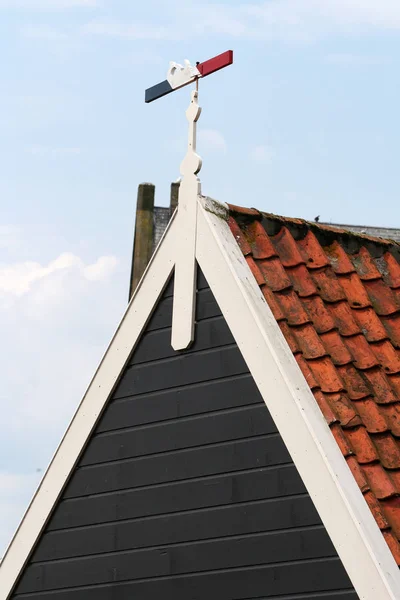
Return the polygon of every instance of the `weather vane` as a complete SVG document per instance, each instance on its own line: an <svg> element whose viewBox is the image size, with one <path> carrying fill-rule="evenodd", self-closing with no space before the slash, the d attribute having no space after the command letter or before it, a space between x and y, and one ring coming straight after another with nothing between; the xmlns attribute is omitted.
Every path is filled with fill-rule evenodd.
<svg viewBox="0 0 400 600"><path fill-rule="evenodd" d="M201 168L202 162L200 157L196 152L196 125L202 111L198 103L198 86L199 80L233 63L233 51L229 50L213 58L201 63L197 62L195 67L186 59L183 66L171 61L166 79L145 91L145 102L149 103L191 83L196 83L196 88L191 93L191 102L186 111L186 116L189 123L188 145L186 154L181 164L180 171L182 178L179 188L178 203L178 213L180 237L178 241L174 275L174 288L172 330L172 345L175 350L182 350L189 347L194 338L196 283L196 239L197 199L201 192L201 184L197 175Z"/></svg>

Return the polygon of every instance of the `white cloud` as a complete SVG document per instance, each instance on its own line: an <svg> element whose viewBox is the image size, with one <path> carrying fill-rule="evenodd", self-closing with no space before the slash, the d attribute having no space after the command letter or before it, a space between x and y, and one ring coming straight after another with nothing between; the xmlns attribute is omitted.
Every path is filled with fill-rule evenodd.
<svg viewBox="0 0 400 600"><path fill-rule="evenodd" d="M198 141L200 153L203 149L206 151L215 151L226 152L227 148L226 142L223 136L219 131L212 129L201 129L198 133Z"/></svg>
<svg viewBox="0 0 400 600"><path fill-rule="evenodd" d="M9 294L20 296L29 292L36 283L57 273L67 273L71 271L76 271L80 276L89 281L100 281L108 277L113 271L117 263L117 259L112 256L105 256L101 257L94 263L89 265L85 265L81 258L71 253L64 253L45 266L35 262L28 261L16 264L0 266L0 297Z"/></svg>
<svg viewBox="0 0 400 600"><path fill-rule="evenodd" d="M275 154L273 150L270 146L264 145L256 145L252 150L250 154L250 158L255 162L260 163L267 164L271 162Z"/></svg>

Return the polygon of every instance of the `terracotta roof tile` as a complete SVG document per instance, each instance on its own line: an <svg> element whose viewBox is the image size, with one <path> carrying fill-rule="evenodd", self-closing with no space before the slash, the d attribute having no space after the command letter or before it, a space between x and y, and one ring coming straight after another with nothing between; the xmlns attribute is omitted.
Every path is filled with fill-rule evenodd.
<svg viewBox="0 0 400 600"><path fill-rule="evenodd" d="M286 273L278 257L274 257L274 258L257 261L257 265L264 278L265 283L274 291L279 291L287 288L291 286L291 282Z"/></svg>
<svg viewBox="0 0 400 600"><path fill-rule="evenodd" d="M397 490L387 471L377 462L376 463L363 465L362 469L370 487L376 498L380 500L392 497L397 494Z"/></svg>
<svg viewBox="0 0 400 600"><path fill-rule="evenodd" d="M382 279L377 280L365 281L364 284L372 305L374 309L379 316L390 315L400 310L399 298L397 299L393 291L386 285Z"/></svg>
<svg viewBox="0 0 400 600"><path fill-rule="evenodd" d="M359 277L356 273L352 273L347 275L343 275L340 279L340 283L343 290L351 307L356 308L364 308L371 305L369 297L362 282Z"/></svg>
<svg viewBox="0 0 400 600"><path fill-rule="evenodd" d="M400 288L400 268L399 264L394 257L390 252L386 252L383 256L375 260L378 269L382 275L385 282L389 287L394 288Z"/></svg>
<svg viewBox="0 0 400 600"><path fill-rule="evenodd" d="M324 301L329 302L335 302L346 299L346 295L335 274L331 268L328 267L323 269L314 271L311 274L319 294Z"/></svg>
<svg viewBox="0 0 400 600"><path fill-rule="evenodd" d="M243 254L246 256L250 254L252 250L243 233L241 229L233 217L230 216L228 223L233 234Z"/></svg>
<svg viewBox="0 0 400 600"><path fill-rule="evenodd" d="M322 391L330 393L337 392L344 390L343 382L341 380L336 369L331 359L327 357L323 357L308 362L310 368Z"/></svg>
<svg viewBox="0 0 400 600"><path fill-rule="evenodd" d="M275 297L290 325L302 325L310 321L310 320L297 295L292 288L276 294Z"/></svg>
<svg viewBox="0 0 400 600"><path fill-rule="evenodd" d="M335 323L331 315L326 308L320 296L314 296L310 297L305 297L302 299L302 303L315 327L317 333L325 333L335 328Z"/></svg>
<svg viewBox="0 0 400 600"><path fill-rule="evenodd" d="M367 249L365 247L361 247L359 253L351 256L351 260L361 280L377 279L381 279L381 274L379 271Z"/></svg>
<svg viewBox="0 0 400 600"><path fill-rule="evenodd" d="M365 500L367 501L368 505L376 520L378 525L382 529L389 529L389 524L384 514L380 504L377 499L373 492L367 492L364 496Z"/></svg>
<svg viewBox="0 0 400 600"><path fill-rule="evenodd" d="M351 400L355 401L370 396L373 391L363 376L361 372L357 370L353 364L345 364L347 365L337 366L337 370L341 378L344 383L344 387Z"/></svg>
<svg viewBox="0 0 400 600"><path fill-rule="evenodd" d="M309 269L317 269L326 266L330 264L328 259L325 253L321 247L317 239L313 233L309 230L304 238L297 242L298 247Z"/></svg>
<svg viewBox="0 0 400 600"><path fill-rule="evenodd" d="M400 358L396 350L388 340L369 345L376 357L386 373L400 373Z"/></svg>
<svg viewBox="0 0 400 600"><path fill-rule="evenodd" d="M345 251L337 241L325 248L325 252L328 259L335 273L340 274L347 274L355 271L354 267Z"/></svg>
<svg viewBox="0 0 400 600"><path fill-rule="evenodd" d="M253 259L266 259L278 255L269 237L266 233L260 221L256 220L246 226L245 230L246 238L253 255Z"/></svg>
<svg viewBox="0 0 400 600"><path fill-rule="evenodd" d="M361 331L369 342L380 341L386 339L388 335L381 321L372 308L367 308L363 309L355 310L352 311L355 321L357 321Z"/></svg>
<svg viewBox="0 0 400 600"><path fill-rule="evenodd" d="M381 318L381 321L393 345L398 348L400 347L400 313L396 313L395 315L390 316Z"/></svg>
<svg viewBox="0 0 400 600"><path fill-rule="evenodd" d="M259 286L266 282L265 281L263 276L258 266L253 259L252 256L246 256L246 260L249 267Z"/></svg>
<svg viewBox="0 0 400 600"><path fill-rule="evenodd" d="M369 369L380 364L368 343L363 335L359 333L359 335L344 338L344 342L349 350L353 358L355 366L359 369L364 370Z"/></svg>
<svg viewBox="0 0 400 600"><path fill-rule="evenodd" d="M331 314L337 328L342 336L351 336L361 332L360 328L357 324L354 318L353 312L350 308L349 304L345 301L341 301L336 303L330 304L327 305L327 309Z"/></svg>
<svg viewBox="0 0 400 600"><path fill-rule="evenodd" d="M287 227L282 227L278 234L271 238L275 248L284 267L293 267L305 262L297 246L296 242Z"/></svg>
<svg viewBox="0 0 400 600"><path fill-rule="evenodd" d="M288 219L237 207L231 207L230 227L293 354L363 494L396 560L400 564L400 267L398 260L400 246L387 241L349 233L325 226L296 219Z"/></svg>

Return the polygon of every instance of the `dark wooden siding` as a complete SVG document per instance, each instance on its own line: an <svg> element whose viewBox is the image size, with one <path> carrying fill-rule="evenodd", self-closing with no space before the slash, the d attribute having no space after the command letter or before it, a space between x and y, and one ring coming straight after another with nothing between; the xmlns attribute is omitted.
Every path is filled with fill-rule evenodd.
<svg viewBox="0 0 400 600"><path fill-rule="evenodd" d="M177 353L171 349L172 281L168 286L45 530L16 588L13 598L72 600L256 600L357 600L352 586L297 472L204 278L200 274L198 282L196 340L189 352Z"/></svg>

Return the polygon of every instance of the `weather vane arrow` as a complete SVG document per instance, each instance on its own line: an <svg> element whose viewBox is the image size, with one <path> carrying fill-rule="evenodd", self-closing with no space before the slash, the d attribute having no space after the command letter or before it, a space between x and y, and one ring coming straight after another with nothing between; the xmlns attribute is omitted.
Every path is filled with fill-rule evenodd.
<svg viewBox="0 0 400 600"><path fill-rule="evenodd" d="M233 63L233 51L230 50L202 63L197 63L193 67L187 59L183 66L171 61L166 80L146 90L145 95L146 104L153 101L191 83L196 82L196 89L191 92L191 101L185 115L189 123L187 152L181 164L180 171L182 179L179 187L177 217L179 221L180 236L177 242L174 276L174 288L171 344L176 351L188 348L194 339L196 285L196 239L197 217L197 200L201 193L201 184L197 175L201 168L202 162L200 157L196 152L196 134L197 122L201 113L201 109L198 103L198 83L200 79Z"/></svg>
<svg viewBox="0 0 400 600"><path fill-rule="evenodd" d="M229 50L202 63L196 63L196 66L193 66L186 60L183 66L174 62L170 62L170 66L167 75L167 79L145 90L145 102L149 103L193 82L200 78L203 78L233 63L233 51Z"/></svg>

